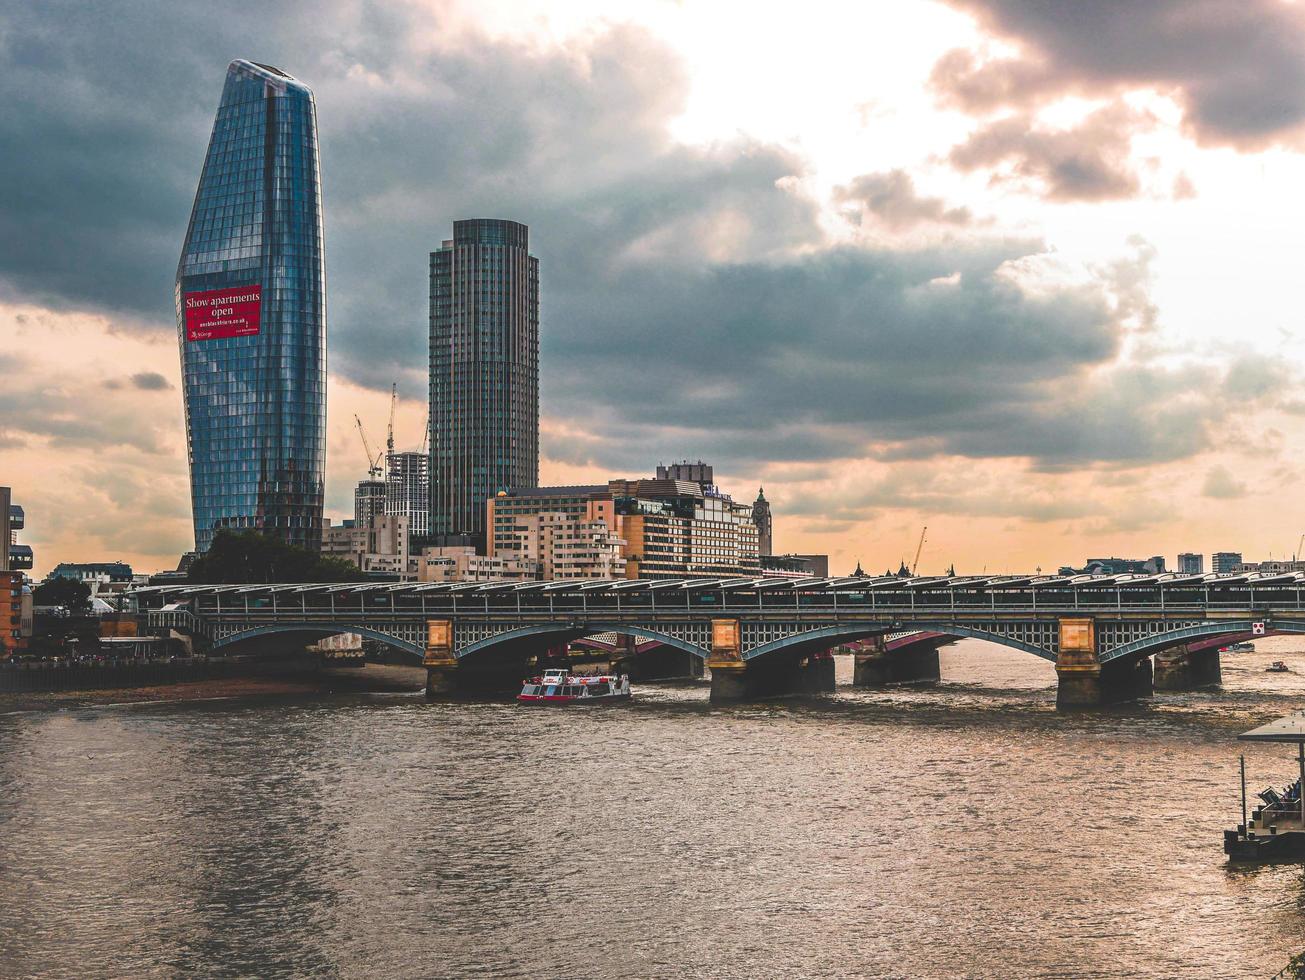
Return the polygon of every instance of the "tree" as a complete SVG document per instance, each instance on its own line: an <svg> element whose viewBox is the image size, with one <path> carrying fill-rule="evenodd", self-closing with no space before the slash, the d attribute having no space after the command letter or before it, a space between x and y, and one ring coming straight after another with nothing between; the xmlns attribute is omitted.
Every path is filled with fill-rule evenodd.
<svg viewBox="0 0 1305 980"><path fill-rule="evenodd" d="M73 614L83 614L89 611L91 590L87 583L72 578L56 577L47 580L36 587L33 592L33 604L40 606L64 606Z"/></svg>
<svg viewBox="0 0 1305 980"><path fill-rule="evenodd" d="M362 581L366 578L359 568L342 559L323 557L312 551L290 545L273 536L256 531L236 532L219 530L209 550L191 564L188 575L189 581L198 584L254 584L339 582Z"/></svg>

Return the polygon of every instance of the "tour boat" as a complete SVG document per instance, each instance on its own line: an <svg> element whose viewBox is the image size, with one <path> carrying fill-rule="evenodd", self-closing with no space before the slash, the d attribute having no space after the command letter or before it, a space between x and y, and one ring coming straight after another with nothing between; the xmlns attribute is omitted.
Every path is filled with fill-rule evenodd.
<svg viewBox="0 0 1305 980"><path fill-rule="evenodd" d="M1290 670L1284 661L1274 661L1269 667L1265 668L1266 672L1287 672Z"/></svg>
<svg viewBox="0 0 1305 980"><path fill-rule="evenodd" d="M522 703L564 703L587 704L604 703L631 699L631 690L628 675L577 676L560 669L546 670L542 675L527 679L517 700Z"/></svg>
<svg viewBox="0 0 1305 980"><path fill-rule="evenodd" d="M1255 652L1255 647L1253 643L1244 641L1240 642L1236 642L1227 646L1221 647L1219 651L1222 654L1232 653Z"/></svg>

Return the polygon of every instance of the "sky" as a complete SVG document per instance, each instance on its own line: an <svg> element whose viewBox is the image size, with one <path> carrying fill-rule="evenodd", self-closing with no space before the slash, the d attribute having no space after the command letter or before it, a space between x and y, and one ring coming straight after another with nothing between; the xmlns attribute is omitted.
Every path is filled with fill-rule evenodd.
<svg viewBox="0 0 1305 980"><path fill-rule="evenodd" d="M1241 550L1249 560L1293 555L1305 529L1305 502L1296 493L1305 438L1299 187L1305 186L1305 4L1268 0L1150 0L1145 4L1032 0L878 0L866 4L627 0L621 3L454 0L193 3L0 0L0 480L24 507L38 575L60 561L126 560L142 572L169 567L193 544L172 281L228 61L238 57L279 66L316 91L325 211L329 354L327 516L346 518L366 463L354 413L382 440L391 383L399 384L396 442L416 449L426 414L427 257L465 216L524 220L541 265L541 481L571 484L650 474L659 461L707 459L725 490L750 501L762 485L774 509L776 551L830 553L832 572L897 568L928 525L920 572L1048 571L1089 558Z"/></svg>

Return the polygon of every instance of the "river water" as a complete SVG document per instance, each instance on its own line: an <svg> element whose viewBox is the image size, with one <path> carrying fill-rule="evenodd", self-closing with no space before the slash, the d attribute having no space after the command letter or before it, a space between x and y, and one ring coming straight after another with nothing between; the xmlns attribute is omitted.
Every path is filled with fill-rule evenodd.
<svg viewBox="0 0 1305 980"><path fill-rule="evenodd" d="M968 639L942 651L943 683L934 689L861 692L844 687L828 698L712 708L704 684L643 685L634 704L587 710L530 709L507 703L428 703L419 695L360 695L115 706L0 714L0 976L699 977L1269 977L1305 946L1305 874L1296 866L1232 870L1221 855L1221 831L1238 820L1237 733L1305 702L1305 646L1281 636L1226 659L1223 693L1166 696L1147 706L1072 714L1056 713L1053 668L1034 657ZM1293 772L1290 747L1245 746L1252 790ZM1267 675L1262 667L1281 656L1299 672Z"/></svg>

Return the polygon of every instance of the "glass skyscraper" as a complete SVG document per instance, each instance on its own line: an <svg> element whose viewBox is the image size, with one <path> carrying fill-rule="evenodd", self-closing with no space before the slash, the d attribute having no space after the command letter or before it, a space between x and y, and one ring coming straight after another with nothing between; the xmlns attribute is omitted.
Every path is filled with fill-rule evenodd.
<svg viewBox="0 0 1305 980"><path fill-rule="evenodd" d="M206 552L219 528L262 530L296 546L320 549L325 465L326 323L322 211L314 95L307 86L274 67L236 60L229 66L177 271L175 295L182 363L196 549Z"/></svg>
<svg viewBox="0 0 1305 980"><path fill-rule="evenodd" d="M505 219L456 220L453 237L430 255L430 348L429 415L431 427L431 534L438 538L467 536L479 543L484 541L487 499L504 488L538 486L538 367L538 260L528 252L528 226Z"/></svg>

